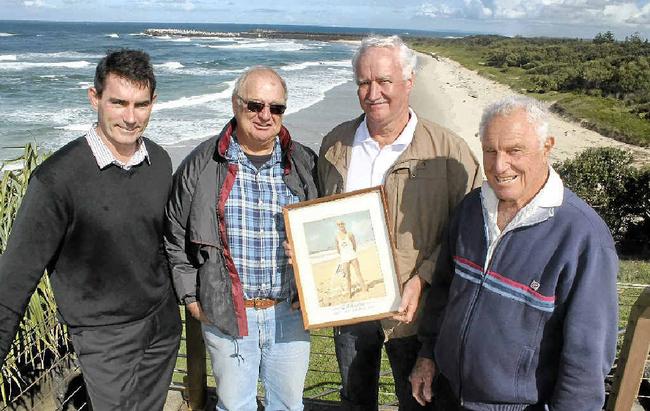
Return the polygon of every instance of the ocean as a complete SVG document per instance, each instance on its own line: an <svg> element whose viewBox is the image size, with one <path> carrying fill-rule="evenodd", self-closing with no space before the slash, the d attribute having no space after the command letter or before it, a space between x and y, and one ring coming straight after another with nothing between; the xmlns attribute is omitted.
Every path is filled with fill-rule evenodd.
<svg viewBox="0 0 650 411"><path fill-rule="evenodd" d="M97 118L87 100L87 88L91 86L97 61L109 50L123 48L142 49L150 54L156 75L158 99L145 135L163 145L177 144L184 141L204 138L218 132L231 115L230 97L235 80L246 68L260 64L272 66L285 78L289 89L287 114L298 112L321 101L328 90L352 80L351 57L355 46L349 42L294 38L245 37L238 34L258 29L268 31L364 34L370 29L297 26L264 26L224 24L100 23L77 23L18 21L0 21L0 161L18 156L27 142L35 142L45 150L54 150L84 133ZM148 29L191 30L222 33L215 36L144 33ZM385 34L408 34L432 36L459 36L459 33L422 32L408 33L397 30L373 30Z"/></svg>

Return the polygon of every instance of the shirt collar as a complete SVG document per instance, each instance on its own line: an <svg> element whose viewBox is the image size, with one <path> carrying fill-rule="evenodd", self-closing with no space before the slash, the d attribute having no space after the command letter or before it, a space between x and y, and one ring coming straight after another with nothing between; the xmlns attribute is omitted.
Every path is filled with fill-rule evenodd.
<svg viewBox="0 0 650 411"><path fill-rule="evenodd" d="M561 206L563 201L564 187L562 180L552 167L549 164L549 177L542 188L527 205L520 209L506 229L510 229L534 223L550 217L554 214L554 208ZM485 179L482 185L481 192L482 205L486 216L490 224L496 226L499 200L494 191Z"/></svg>
<svg viewBox="0 0 650 411"><path fill-rule="evenodd" d="M146 160L149 165L150 163L150 158L142 137L140 137L137 143L138 144L138 148L132 157L125 163L123 163L116 158L101 138L96 131L97 124L95 123L86 134L86 139L90 147L99 168L103 169L109 165L114 164L117 166L126 170L141 163Z"/></svg>
<svg viewBox="0 0 650 411"><path fill-rule="evenodd" d="M414 111L409 106L409 120L407 124L400 134L389 146L398 149L409 145L413 138L418 119ZM371 136L366 121L367 117L365 115L364 118L357 130L354 140L354 145L365 144L378 144Z"/></svg>
<svg viewBox="0 0 650 411"><path fill-rule="evenodd" d="M239 144L235 132L233 132L231 141L224 157L229 161L234 162L238 162L242 164L247 164L254 168L252 164L248 158ZM274 146L271 157L266 164L274 165L282 160L280 141L279 136L276 136Z"/></svg>

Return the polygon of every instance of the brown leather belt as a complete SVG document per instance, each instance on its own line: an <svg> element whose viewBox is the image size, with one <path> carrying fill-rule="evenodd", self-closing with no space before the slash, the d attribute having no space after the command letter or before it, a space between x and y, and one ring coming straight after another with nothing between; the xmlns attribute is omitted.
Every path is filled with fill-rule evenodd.
<svg viewBox="0 0 650 411"><path fill-rule="evenodd" d="M280 300L260 298L254 298L256 299L244 300L244 306L247 308L262 309L266 309L274 306L280 302Z"/></svg>

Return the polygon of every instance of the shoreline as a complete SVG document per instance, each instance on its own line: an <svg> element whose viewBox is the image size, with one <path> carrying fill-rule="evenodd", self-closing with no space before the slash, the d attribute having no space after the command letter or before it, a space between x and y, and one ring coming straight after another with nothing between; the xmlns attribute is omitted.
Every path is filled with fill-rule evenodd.
<svg viewBox="0 0 650 411"><path fill-rule="evenodd" d="M476 72L466 68L456 61L440 56L435 57L428 54L418 53L418 76L411 97L411 105L424 117L437 122L455 132L464 138L481 163L481 148L477 133L482 111L488 104L510 95L520 95L508 86L483 77ZM643 164L650 163L650 149L624 143L602 135L556 113L551 112L549 120L549 133L555 137L555 146L551 153L551 163L574 157L578 153L590 147L615 147L631 152L636 162Z"/></svg>
<svg viewBox="0 0 650 411"><path fill-rule="evenodd" d="M356 87L351 80L327 91L323 99L310 106L291 114L286 115L282 124L288 129L293 139L312 149L317 153L323 137L333 128L340 123L358 117L362 112L356 96ZM172 160L172 165L174 170L193 148L202 142L221 131L222 124L212 135L201 138L185 140L179 143L170 145L164 145ZM287 103L291 104L291 97Z"/></svg>
<svg viewBox="0 0 650 411"><path fill-rule="evenodd" d="M450 59L418 53L418 65L414 87L410 97L410 104L420 117L429 119L453 131L466 141L482 165L481 145L477 135L478 127L483 109L489 104L506 96L518 94L506 85L488 79ZM322 138L335 126L342 122L355 118L362 113L358 103L355 84L351 80L327 91L323 99L311 106L286 116L283 123L289 130L293 138L318 152ZM587 148L608 146L620 148L631 152L638 163L650 163L650 149L630 145L601 135L555 113L551 113L549 124L550 134L556 138L555 146L551 154L552 163L570 158ZM172 145L165 146L171 156L174 168L199 143L205 139L195 139Z"/></svg>

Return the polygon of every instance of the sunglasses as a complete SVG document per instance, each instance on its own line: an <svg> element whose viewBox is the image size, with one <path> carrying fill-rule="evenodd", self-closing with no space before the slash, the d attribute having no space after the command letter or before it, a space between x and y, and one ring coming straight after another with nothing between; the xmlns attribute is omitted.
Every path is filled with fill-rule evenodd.
<svg viewBox="0 0 650 411"><path fill-rule="evenodd" d="M248 111L256 113L260 113L266 105L266 103L255 101L245 100L242 96L237 95L238 98L245 104ZM268 104L270 113L274 115L282 115L286 110L287 106L282 104Z"/></svg>

